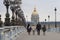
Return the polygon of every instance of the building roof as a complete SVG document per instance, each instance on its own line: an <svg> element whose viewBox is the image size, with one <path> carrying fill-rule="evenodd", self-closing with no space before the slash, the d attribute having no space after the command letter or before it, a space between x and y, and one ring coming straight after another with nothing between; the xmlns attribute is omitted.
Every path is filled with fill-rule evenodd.
<svg viewBox="0 0 60 40"><path fill-rule="evenodd" d="M38 15L38 13L36 9L36 7L34 7L34 11L33 9L32 15Z"/></svg>

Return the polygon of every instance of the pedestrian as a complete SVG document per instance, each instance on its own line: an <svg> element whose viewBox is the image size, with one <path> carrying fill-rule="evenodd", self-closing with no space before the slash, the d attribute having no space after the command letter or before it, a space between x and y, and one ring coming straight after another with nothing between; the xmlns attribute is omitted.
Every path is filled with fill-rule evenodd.
<svg viewBox="0 0 60 40"><path fill-rule="evenodd" d="M30 25L29 23L27 26L27 31L28 33L28 29Z"/></svg>
<svg viewBox="0 0 60 40"><path fill-rule="evenodd" d="M27 29L28 34L30 35L32 28L31 29L30 24L28 24Z"/></svg>
<svg viewBox="0 0 60 40"><path fill-rule="evenodd" d="M46 30L46 26L44 24L42 28L43 32L43 35L45 35Z"/></svg>
<svg viewBox="0 0 60 40"><path fill-rule="evenodd" d="M37 34L38 35L40 35L41 26L42 25L38 23L36 26Z"/></svg>
<svg viewBox="0 0 60 40"><path fill-rule="evenodd" d="M32 28L30 26L28 29L28 34L30 35Z"/></svg>

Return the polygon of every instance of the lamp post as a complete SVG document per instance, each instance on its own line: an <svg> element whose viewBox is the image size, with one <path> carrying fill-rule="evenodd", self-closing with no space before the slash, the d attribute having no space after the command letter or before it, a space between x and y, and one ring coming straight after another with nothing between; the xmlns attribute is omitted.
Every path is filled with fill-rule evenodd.
<svg viewBox="0 0 60 40"><path fill-rule="evenodd" d="M56 18L56 13L57 9L56 8L54 9L55 13L55 29L57 27Z"/></svg>
<svg viewBox="0 0 60 40"><path fill-rule="evenodd" d="M50 29L50 25L49 20L50 22L50 16L48 14L48 29Z"/></svg>
<svg viewBox="0 0 60 40"><path fill-rule="evenodd" d="M45 26L46 24L46 18L45 20Z"/></svg>
<svg viewBox="0 0 60 40"><path fill-rule="evenodd" d="M17 21L18 13L17 15L18 12L16 10L16 26L17 24L18 26Z"/></svg>
<svg viewBox="0 0 60 40"><path fill-rule="evenodd" d="M1 19L1 14L0 17L0 27L2 27L3 23L3 21Z"/></svg>
<svg viewBox="0 0 60 40"><path fill-rule="evenodd" d="M15 25L19 24L17 22L17 16L18 12L16 12L20 7L21 1L22 0L10 0L12 13L12 26L13 24ZM13 18L16 16L16 19ZM16 15L13 14L15 13ZM19 12L19 14L20 14L20 13Z"/></svg>
<svg viewBox="0 0 60 40"><path fill-rule="evenodd" d="M12 6L10 8L12 12L12 16L11 25L15 26L13 25L15 25L14 15L14 11L15 11L14 5L10 5Z"/></svg>
<svg viewBox="0 0 60 40"><path fill-rule="evenodd" d="M10 15L8 11L10 3L10 0L4 0L3 4L6 6L6 11L7 9L5 21L5 26L10 26L10 18L9 17Z"/></svg>

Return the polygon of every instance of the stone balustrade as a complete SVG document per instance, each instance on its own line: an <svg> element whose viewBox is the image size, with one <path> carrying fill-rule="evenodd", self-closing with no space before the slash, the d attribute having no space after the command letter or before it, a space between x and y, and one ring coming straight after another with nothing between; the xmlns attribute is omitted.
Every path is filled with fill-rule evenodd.
<svg viewBox="0 0 60 40"><path fill-rule="evenodd" d="M15 40L19 34L25 32L27 30L23 27L25 26L12 26L8 27L10 26L7 26L0 28L0 40Z"/></svg>

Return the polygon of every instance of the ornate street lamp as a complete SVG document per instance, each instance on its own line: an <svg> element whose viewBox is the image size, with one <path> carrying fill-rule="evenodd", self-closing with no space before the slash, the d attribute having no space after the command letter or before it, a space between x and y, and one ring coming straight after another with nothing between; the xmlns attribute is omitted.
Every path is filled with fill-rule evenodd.
<svg viewBox="0 0 60 40"><path fill-rule="evenodd" d="M15 25L14 15L15 9L14 5L10 5L12 6L10 8L12 12L12 16L11 25L15 26L13 25Z"/></svg>
<svg viewBox="0 0 60 40"><path fill-rule="evenodd" d="M57 27L56 18L56 13L57 9L56 8L54 9L55 13L55 29Z"/></svg>
<svg viewBox="0 0 60 40"><path fill-rule="evenodd" d="M9 17L10 15L8 11L10 3L10 0L4 0L3 4L6 6L6 11L7 9L5 21L5 26L10 26L10 18Z"/></svg>
<svg viewBox="0 0 60 40"><path fill-rule="evenodd" d="M15 17L14 12L16 15L16 17L17 17L16 10L18 8L19 8L21 7L16 4L16 0L10 0L10 5L11 3L10 8L12 12L12 23L10 24L15 25L16 21L15 23L14 15ZM16 18L16 19L17 22L17 18Z"/></svg>
<svg viewBox="0 0 60 40"><path fill-rule="evenodd" d="M12 4L16 7L14 9L15 9L16 19L17 19L17 15L18 15L18 17L20 17L22 19L22 22L24 22L25 23L24 17L23 17L24 15L22 15L23 14L23 11L21 10L20 6L22 2L21 2L21 0L10 0L11 6ZM16 12L16 11L18 11ZM17 13L17 14L16 13Z"/></svg>
<svg viewBox="0 0 60 40"><path fill-rule="evenodd" d="M17 16L18 12L16 10L15 15L16 13L16 25L19 25L17 24L17 20L18 14Z"/></svg>

